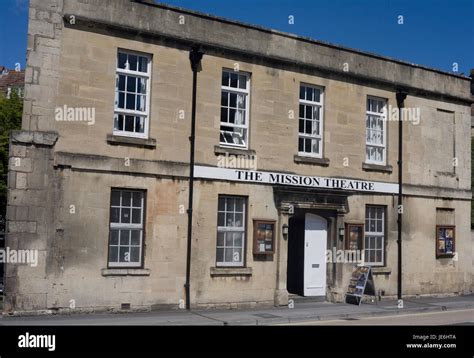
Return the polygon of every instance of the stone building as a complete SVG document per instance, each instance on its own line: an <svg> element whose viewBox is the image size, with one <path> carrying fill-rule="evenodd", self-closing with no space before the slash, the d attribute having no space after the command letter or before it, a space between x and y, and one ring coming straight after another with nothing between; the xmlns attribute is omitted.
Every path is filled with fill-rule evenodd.
<svg viewBox="0 0 474 358"><path fill-rule="evenodd" d="M0 66L0 97L10 98L12 92L16 91L20 97L23 97L24 85L25 71L19 68L15 69L9 69L4 66Z"/></svg>
<svg viewBox="0 0 474 358"><path fill-rule="evenodd" d="M252 307L258 305L287 305L292 295L313 296L332 301L342 301L355 265L345 253L360 253L364 264L371 267L378 296L397 297L397 253L399 105L403 106L402 296L467 294L473 292L473 257L470 232L471 173L470 142L470 78L401 61L183 9L130 0L31 0L23 127L11 136L7 246L13 248L38 250L38 266L7 264L5 311L74 310L182 308L185 297L189 169L193 76L189 59L191 46L200 46L204 55L198 72L194 194L190 287L190 307Z"/></svg>

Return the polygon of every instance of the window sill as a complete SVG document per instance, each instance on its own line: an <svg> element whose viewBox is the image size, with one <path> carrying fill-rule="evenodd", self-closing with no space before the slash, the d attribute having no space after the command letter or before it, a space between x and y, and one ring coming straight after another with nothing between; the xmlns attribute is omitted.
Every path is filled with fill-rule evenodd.
<svg viewBox="0 0 474 358"><path fill-rule="evenodd" d="M156 149L156 140L152 138L147 139L143 138L137 138L124 136L120 136L111 134L107 134L107 143L111 145L115 145L136 146L141 147L149 149Z"/></svg>
<svg viewBox="0 0 474 358"><path fill-rule="evenodd" d="M109 276L150 276L150 269L120 268L108 268L106 269L102 269L101 272L102 276L106 277Z"/></svg>
<svg viewBox="0 0 474 358"><path fill-rule="evenodd" d="M330 161L326 158L320 158L305 156L298 155L294 155L294 162L298 164L310 164L322 166L326 167L329 166Z"/></svg>
<svg viewBox="0 0 474 358"><path fill-rule="evenodd" d="M252 268L250 267L211 267L210 269L210 273L211 277L222 276L251 276L252 274Z"/></svg>
<svg viewBox="0 0 474 358"><path fill-rule="evenodd" d="M393 167L390 165L383 165L366 163L362 163L362 168L364 171L379 172L387 173L391 174L393 171Z"/></svg>
<svg viewBox="0 0 474 358"><path fill-rule="evenodd" d="M372 267L372 269L371 270L373 275L390 275L391 273L391 269L386 267Z"/></svg>
<svg viewBox="0 0 474 358"><path fill-rule="evenodd" d="M234 147L236 148L227 147L215 146L214 148L214 152L216 156L229 154L227 155L243 155L252 156L256 155L256 151L254 150L242 148Z"/></svg>

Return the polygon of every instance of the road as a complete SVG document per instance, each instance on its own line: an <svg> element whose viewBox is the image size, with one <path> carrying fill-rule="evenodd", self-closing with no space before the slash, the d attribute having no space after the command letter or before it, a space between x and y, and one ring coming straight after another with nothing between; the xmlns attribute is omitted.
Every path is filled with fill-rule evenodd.
<svg viewBox="0 0 474 358"><path fill-rule="evenodd" d="M312 321L308 321L288 324L287 325L359 325L474 325L474 309L467 309L465 310L453 310L442 312L416 313L403 315L370 317L366 318L346 320Z"/></svg>

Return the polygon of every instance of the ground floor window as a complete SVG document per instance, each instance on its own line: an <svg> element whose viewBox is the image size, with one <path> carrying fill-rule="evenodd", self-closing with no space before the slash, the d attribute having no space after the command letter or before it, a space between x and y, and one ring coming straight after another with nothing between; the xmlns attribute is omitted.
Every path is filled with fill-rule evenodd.
<svg viewBox="0 0 474 358"><path fill-rule="evenodd" d="M385 241L385 226L386 208L382 206L377 206L367 205L366 208L365 233L364 248L364 255L365 263L371 265L384 265Z"/></svg>
<svg viewBox="0 0 474 358"><path fill-rule="evenodd" d="M218 214L217 235L216 258L216 266L244 266L245 241L246 227L245 222L246 212L246 198L234 196L220 195L218 201Z"/></svg>
<svg viewBox="0 0 474 358"><path fill-rule="evenodd" d="M109 267L138 267L142 266L142 252L144 237L144 219L145 191L122 189L112 189L111 195L110 214L110 227L109 246L108 263Z"/></svg>

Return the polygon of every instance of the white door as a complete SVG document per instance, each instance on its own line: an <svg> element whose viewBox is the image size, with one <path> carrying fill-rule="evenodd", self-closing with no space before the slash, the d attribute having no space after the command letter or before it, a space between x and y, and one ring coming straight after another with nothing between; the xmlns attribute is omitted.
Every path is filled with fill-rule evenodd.
<svg viewBox="0 0 474 358"><path fill-rule="evenodd" d="M327 221L322 217L312 214L306 214L305 219L305 243L304 266L304 296L326 296L326 257L327 235Z"/></svg>

